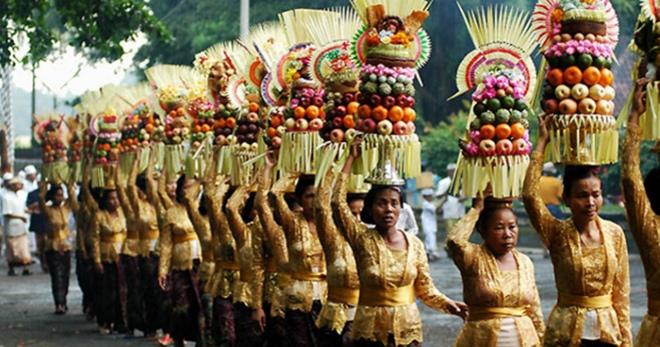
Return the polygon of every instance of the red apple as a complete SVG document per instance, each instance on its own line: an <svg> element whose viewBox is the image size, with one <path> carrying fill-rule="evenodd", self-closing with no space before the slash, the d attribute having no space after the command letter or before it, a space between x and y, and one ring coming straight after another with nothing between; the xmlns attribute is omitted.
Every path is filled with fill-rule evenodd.
<svg viewBox="0 0 660 347"><path fill-rule="evenodd" d="M415 132L416 129L416 127L414 123L415 122L410 121L408 122L407 123L408 133L406 134L411 135Z"/></svg>
<svg viewBox="0 0 660 347"><path fill-rule="evenodd" d="M309 122L309 126L310 130L314 130L316 131L320 130L323 126L323 121L319 118L315 118Z"/></svg>
<svg viewBox="0 0 660 347"><path fill-rule="evenodd" d="M348 104L354 100L354 94L352 93L344 93L343 98L343 100L344 104Z"/></svg>
<svg viewBox="0 0 660 347"><path fill-rule="evenodd" d="M322 107L324 103L323 98L317 96L313 98L311 103L316 106L318 107Z"/></svg>
<svg viewBox="0 0 660 347"><path fill-rule="evenodd" d="M408 96L404 94L401 94L396 97L396 104L401 107L403 108L407 107L408 103Z"/></svg>
<svg viewBox="0 0 660 347"><path fill-rule="evenodd" d="M334 129L330 134L330 138L332 142L338 143L343 142L345 135L343 130L341 129Z"/></svg>
<svg viewBox="0 0 660 347"><path fill-rule="evenodd" d="M579 106L578 104L579 113L584 114L593 114L596 110L596 103L593 99L589 98L585 98L580 101Z"/></svg>
<svg viewBox="0 0 660 347"><path fill-rule="evenodd" d="M375 94L373 94L370 98L372 108L380 105L381 103L381 98L379 95Z"/></svg>
<svg viewBox="0 0 660 347"><path fill-rule="evenodd" d="M399 122L394 123L393 128L393 133L396 135L406 135L408 132L408 128L406 122L401 121L397 121Z"/></svg>
<svg viewBox="0 0 660 347"><path fill-rule="evenodd" d="M342 117L346 115L347 111L346 107L342 105L343 106L339 106L335 109L337 116L338 116Z"/></svg>
<svg viewBox="0 0 660 347"><path fill-rule="evenodd" d="M288 118L287 120L286 118L284 125L285 123L286 128L290 130L295 128L296 126L296 119L294 118Z"/></svg>
<svg viewBox="0 0 660 347"><path fill-rule="evenodd" d="M575 114L577 111L578 106L576 101L571 99L563 99L559 104L558 109L561 114L566 114L568 115Z"/></svg>
<svg viewBox="0 0 660 347"><path fill-rule="evenodd" d="M251 112L247 114L247 119L248 123L255 124L259 121L259 117L257 113L253 112Z"/></svg>
<svg viewBox="0 0 660 347"><path fill-rule="evenodd" d="M368 133L375 133L377 128L377 124L372 118L368 118L363 120L363 132Z"/></svg>
<svg viewBox="0 0 660 347"><path fill-rule="evenodd" d="M545 101L544 106L544 111L548 114L554 114L557 112L558 108L558 103L556 99L549 99Z"/></svg>
<svg viewBox="0 0 660 347"><path fill-rule="evenodd" d="M273 147L275 148L279 148L281 145L281 138L276 136L277 137L272 138L271 141Z"/></svg>
<svg viewBox="0 0 660 347"><path fill-rule="evenodd" d="M524 139L520 138L513 141L513 152L516 153L522 153L526 150L528 146L526 141Z"/></svg>
<svg viewBox="0 0 660 347"><path fill-rule="evenodd" d="M509 154L513 151L513 145L511 141L507 139L500 139L496 144L496 153L500 155L504 155Z"/></svg>
<svg viewBox="0 0 660 347"><path fill-rule="evenodd" d="M311 101L308 97L303 97L301 98L300 99L300 106L306 108L310 105Z"/></svg>
<svg viewBox="0 0 660 347"><path fill-rule="evenodd" d="M396 105L396 100L393 96L389 95L387 96L385 96L382 101L382 105L386 108L389 109L394 106Z"/></svg>
<svg viewBox="0 0 660 347"><path fill-rule="evenodd" d="M343 118L341 117L336 117L332 119L332 124L334 128L341 128L343 125Z"/></svg>
<svg viewBox="0 0 660 347"><path fill-rule="evenodd" d="M303 131L308 129L309 125L308 121L307 120L303 118L300 118L295 121L295 126L297 130L299 130Z"/></svg>

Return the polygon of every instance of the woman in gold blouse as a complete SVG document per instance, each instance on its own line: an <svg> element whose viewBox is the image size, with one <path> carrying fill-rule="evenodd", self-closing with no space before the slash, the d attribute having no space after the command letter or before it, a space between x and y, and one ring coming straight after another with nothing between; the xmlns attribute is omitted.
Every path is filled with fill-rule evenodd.
<svg viewBox="0 0 660 347"><path fill-rule="evenodd" d="M254 270L252 275L253 307L252 320L264 332L269 345L278 346L288 346L287 340L283 291L290 279L288 264L289 260L286 240L280 226L276 221L269 202L268 194L272 183L271 175L276 161L270 152L266 158L266 164L262 169L258 181L259 182L255 200L258 217L262 226L261 230L257 229L253 236L253 254Z"/></svg>
<svg viewBox="0 0 660 347"><path fill-rule="evenodd" d="M518 235L518 225L516 217L510 207L511 201L489 198L474 198L472 208L456 225L448 235L447 244L450 254L461 273L463 281L463 296L469 307L468 321L463 327L454 345L458 347L488 346L493 347L497 346L524 347L540 346L544 331L543 317L540 306L540 300L534 274L534 266L529 258L515 249ZM482 245L473 244L468 240L476 228L484 241Z"/></svg>
<svg viewBox="0 0 660 347"><path fill-rule="evenodd" d="M98 205L90 190L90 184L89 165L86 165L82 182L80 187L79 200L79 205L75 215L76 227L76 275L82 294L82 304L87 320L91 320L95 317L94 306L94 262L92 257L94 217L98 209Z"/></svg>
<svg viewBox="0 0 660 347"><path fill-rule="evenodd" d="M323 307L316 322L323 334L322 346L352 346L351 329L357 306L360 286L355 259L353 252L345 237L338 231L333 218L332 209L328 202L331 198L331 193L334 175L331 169L318 187L315 199L315 213L317 230L326 258L328 290L327 302Z"/></svg>
<svg viewBox="0 0 660 347"><path fill-rule="evenodd" d="M97 288L94 301L96 305L97 321L100 333L105 336L113 331L124 332L124 324L119 293L119 277L122 270L119 256L126 234L126 220L118 199L117 192L113 190L105 189L102 194L99 209L94 216L93 257L96 271L98 275Z"/></svg>
<svg viewBox="0 0 660 347"><path fill-rule="evenodd" d="M453 314L465 318L467 307L464 303L455 302L439 292L435 286L430 275L426 253L422 242L418 238L408 236L404 231L395 229L402 205L400 189L396 186L374 185L365 198L364 208L361 215L365 223L374 224L376 228L369 228L358 220L351 212L346 201L348 179L352 163L359 156L361 140L356 138L351 146L350 153L342 172L337 181L332 200L333 213L339 230L344 234L354 253L360 280L360 295L352 332L352 336L356 346L422 346L422 322L415 300L417 298L430 307L442 312Z"/></svg>
<svg viewBox="0 0 660 347"><path fill-rule="evenodd" d="M183 346L186 340L196 341L203 344L200 326L202 312L198 285L195 271L201 259L201 246L193 225L184 205L184 196L190 182L186 180L185 176L181 176L177 181L175 193L175 199L167 210L161 233L161 253L158 280L162 289L166 290L166 281L168 274L171 279L170 295L172 302L172 311L170 315L170 327L169 332L176 346Z"/></svg>
<svg viewBox="0 0 660 347"><path fill-rule="evenodd" d="M634 346L643 347L660 346L660 224L660 220L657 213L653 210L643 183L640 167L640 144L643 130L639 127L639 116L646 111L645 87L649 80L640 80L637 84L633 104L623 145L623 158L621 177L628 223L632 234L638 246L644 266L647 281L648 309L647 313L643 320Z"/></svg>
<svg viewBox="0 0 660 347"><path fill-rule="evenodd" d="M271 190L275 200L275 211L278 215L282 226L280 238L286 239L291 279L284 290L284 301L286 309L285 317L289 344L293 346L314 346L320 339L320 332L314 323L326 299L327 289L324 253L316 231L314 203L315 191L313 176L304 176L289 173L276 182ZM290 209L285 199L286 188L291 186L295 183L296 200L302 208L302 212L295 212Z"/></svg>
<svg viewBox="0 0 660 347"><path fill-rule="evenodd" d="M598 175L598 168L585 166L567 166L563 180L564 188L563 200L570 209L573 217L563 221L555 219L545 206L539 194L544 151L548 142L547 120L541 115L538 140L529 165L523 188L524 203L532 225L543 243L549 250L554 269L558 300L549 317L544 338L544 346L632 346L629 299L630 287L626 239L620 226L597 216L603 203L602 183Z"/></svg>
<svg viewBox="0 0 660 347"><path fill-rule="evenodd" d="M58 184L51 184L50 189L46 190L46 183L39 181L39 205L40 211L44 214L47 225L47 234L45 248L45 255L51 279L51 286L56 308L55 314L64 314L68 310L66 297L68 292L71 262L71 245L68 239L69 231L68 217L70 213L77 212L78 207L73 182L67 185L69 198L65 201L63 188ZM49 201L51 205L47 205Z"/></svg>

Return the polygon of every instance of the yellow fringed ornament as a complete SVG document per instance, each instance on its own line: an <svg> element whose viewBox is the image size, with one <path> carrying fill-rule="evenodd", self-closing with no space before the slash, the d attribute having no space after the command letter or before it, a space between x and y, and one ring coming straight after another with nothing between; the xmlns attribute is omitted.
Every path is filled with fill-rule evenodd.
<svg viewBox="0 0 660 347"><path fill-rule="evenodd" d="M522 190L522 183L529 164L529 156L525 155L518 155L479 157L465 157L460 153L456 172L452 181L460 184L452 184L451 190L453 195L458 195L461 189L464 196L477 196L487 188L489 182L498 182L492 185L492 195L496 198L506 198L520 195Z"/></svg>
<svg viewBox="0 0 660 347"><path fill-rule="evenodd" d="M607 165L618 161L618 151L619 137L615 126L615 120L612 116L602 115L555 115L548 115L548 128L550 137L549 150L549 159L555 163L566 165Z"/></svg>
<svg viewBox="0 0 660 347"><path fill-rule="evenodd" d="M367 173L367 182L374 184L391 184L393 183L388 176L391 170L403 174L403 178L413 178L418 177L421 173L421 144L418 139L417 135L391 135L387 136L375 134L365 134L363 142L362 160L357 160L357 166L353 166L353 173ZM399 180L398 184L403 184L403 180Z"/></svg>
<svg viewBox="0 0 660 347"><path fill-rule="evenodd" d="M288 132L283 135L282 143L278 162L281 174L284 175L288 173L315 174L316 149L323 143L323 140L315 130L314 132Z"/></svg>

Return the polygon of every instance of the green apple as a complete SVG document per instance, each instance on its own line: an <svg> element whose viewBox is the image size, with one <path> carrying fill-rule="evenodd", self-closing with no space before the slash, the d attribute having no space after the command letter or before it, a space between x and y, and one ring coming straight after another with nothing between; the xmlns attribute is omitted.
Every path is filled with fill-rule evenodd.
<svg viewBox="0 0 660 347"><path fill-rule="evenodd" d="M586 54L581 54L577 57L576 61L577 65L580 69L584 70L592 65L593 61L591 54L588 54L584 53Z"/></svg>

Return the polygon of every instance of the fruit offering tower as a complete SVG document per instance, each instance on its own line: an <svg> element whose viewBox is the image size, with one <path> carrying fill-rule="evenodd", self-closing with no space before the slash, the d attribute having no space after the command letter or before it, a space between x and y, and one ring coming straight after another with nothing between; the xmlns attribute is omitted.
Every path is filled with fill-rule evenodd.
<svg viewBox="0 0 660 347"><path fill-rule="evenodd" d="M115 94L118 90L117 86L111 85L106 85L101 90L101 96L88 111L95 116L91 122L98 130L94 145L93 160L93 165L90 173L91 177L91 184L93 188L101 188L114 189L115 183L116 168L119 163L121 144L121 134L118 123L119 117L117 110L121 107Z"/></svg>
<svg viewBox="0 0 660 347"><path fill-rule="evenodd" d="M533 96L536 76L536 69L530 56L537 44L528 15L521 11L506 7L489 7L477 11L461 12L476 48L465 57L459 66L456 81L459 91L454 97L473 89L472 106L465 138L459 140L460 152L453 188L455 194L461 189L464 196L475 197L490 185L495 199L519 196L528 164L531 147L528 130L530 113L528 106L529 99Z"/></svg>
<svg viewBox="0 0 660 347"><path fill-rule="evenodd" d="M83 173L82 168L83 147L84 141L84 131L82 121L84 113L78 104L74 108L77 114L69 117L65 120L68 130L67 141L69 149L68 156L72 179L76 182L81 182Z"/></svg>
<svg viewBox="0 0 660 347"><path fill-rule="evenodd" d="M641 117L640 121L643 132L643 139L656 141L660 140L660 25L658 21L660 18L660 3L655 0L644 0L640 2L641 8L641 13L638 19L634 35L634 41L630 48L640 54L640 59L637 71L633 71L633 82L634 84L638 77L646 77L653 81L647 85L646 104L646 112ZM634 88L632 88L630 100L632 100L634 92ZM622 116L620 116L619 123L622 123Z"/></svg>
<svg viewBox="0 0 660 347"><path fill-rule="evenodd" d="M322 17L309 16L305 18L304 24L308 31L313 43L317 48L312 55L310 66L310 75L315 82L325 86L324 108L325 122L320 118L312 119L309 124L310 128L318 131L325 142L317 151L316 172L316 183L321 182L335 160L355 137L358 118L359 70L352 59L350 49L350 38L363 26L359 17L351 8L344 8L325 13Z"/></svg>
<svg viewBox="0 0 660 347"><path fill-rule="evenodd" d="M185 151L184 144L190 136L190 121L186 116L185 110L188 92L187 87L196 87L195 83L186 85L186 81L191 81L191 75L197 74L191 67L172 65L159 65L147 69L145 73L150 83L154 84L157 90L157 96L160 107L164 113L162 119L165 128L164 147L157 147L160 152L154 157L163 159L163 163L155 163L161 167L165 166L167 180L175 179L180 173L184 161Z"/></svg>
<svg viewBox="0 0 660 347"><path fill-rule="evenodd" d="M303 24L311 16L317 18L332 15L330 11L304 10L292 10L280 14L280 21L289 42L292 46L289 51L279 61L275 70L274 79L284 94L289 96L284 114L284 125L287 129L283 135L279 158L279 168L281 173L293 172L307 174L315 174L316 150L322 142L319 132L325 118L324 103L325 91L321 84L313 79L311 62L312 56L317 48L311 44L311 38L307 29Z"/></svg>
<svg viewBox="0 0 660 347"><path fill-rule="evenodd" d="M380 184L396 183L400 184L404 181L392 175L402 174L407 178L414 178L421 172L420 159L421 145L415 132L415 89L413 82L417 72L427 61L430 55L430 40L421 26L429 14L426 10L430 4L426 0L394 1L353 0L352 5L362 19L363 27L354 35L351 46L354 61L361 67L359 78L361 82L359 89L357 130L365 133L362 160L354 169L365 173L371 183Z"/></svg>
<svg viewBox="0 0 660 347"><path fill-rule="evenodd" d="M143 172L149 163L151 143L154 127L153 111L151 99L154 94L153 89L146 83L141 83L133 86L122 88L117 92L117 97L124 103L125 107L119 122L122 135L121 145L120 164L122 170L122 174L127 178L135 160L139 160L139 171ZM140 157L137 156L139 151Z"/></svg>
<svg viewBox="0 0 660 347"><path fill-rule="evenodd" d="M613 75L611 69L614 58L613 50L618 41L619 28L616 14L609 0L582 1L578 0L542 0L536 5L533 17L534 28L538 32L547 66L542 94L542 108L549 118L548 125L550 136L550 159L557 163L576 165L597 165L615 163L618 159L618 133L615 128Z"/></svg>
<svg viewBox="0 0 660 347"><path fill-rule="evenodd" d="M33 136L36 142L42 146L42 159L43 163L42 174L46 181L51 181L57 183L65 182L69 180L69 172L66 141L67 136L67 132L64 126L64 116L53 113L49 113L33 117Z"/></svg>

